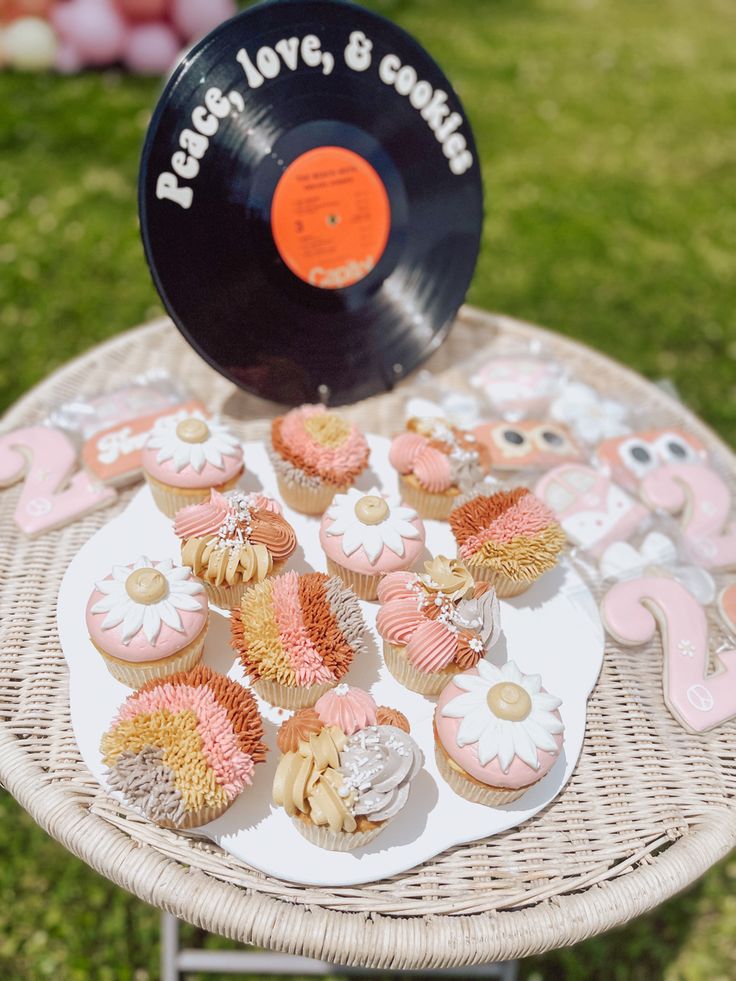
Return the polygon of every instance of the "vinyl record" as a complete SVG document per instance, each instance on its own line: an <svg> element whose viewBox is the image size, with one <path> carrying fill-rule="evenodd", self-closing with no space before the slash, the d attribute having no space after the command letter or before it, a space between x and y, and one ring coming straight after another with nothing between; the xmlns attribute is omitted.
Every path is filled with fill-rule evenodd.
<svg viewBox="0 0 736 981"><path fill-rule="evenodd" d="M319 401L342 405L390 388L441 344L465 295L477 260L482 220L482 190L475 142L460 102L439 67L412 37L385 19L343 0L272 0L249 9L221 26L189 52L174 72L157 107L145 143L139 188L142 236L153 278L166 308L185 337L211 365L245 389L283 404Z"/></svg>

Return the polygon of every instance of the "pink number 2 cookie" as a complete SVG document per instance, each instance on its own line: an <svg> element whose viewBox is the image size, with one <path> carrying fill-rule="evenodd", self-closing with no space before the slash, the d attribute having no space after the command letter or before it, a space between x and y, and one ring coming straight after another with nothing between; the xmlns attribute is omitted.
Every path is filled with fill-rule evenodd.
<svg viewBox="0 0 736 981"><path fill-rule="evenodd" d="M69 438L61 431L42 426L36 426L16 430L0 437L0 488L9 487L25 476L25 482L14 515L15 522L26 534L33 536L62 526L114 500L118 494L113 489L99 486L84 472L78 472L68 479L77 466L77 453Z"/></svg>
<svg viewBox="0 0 736 981"><path fill-rule="evenodd" d="M674 717L689 731L702 732L719 725L736 715L736 649L718 651L719 665L715 672L708 674L708 628L704 609L684 587L674 580L663 577L645 577L637 580L618 583L605 596L602 605L602 615L607 631L624 646L639 646L652 639L658 626L662 636L664 700Z"/></svg>

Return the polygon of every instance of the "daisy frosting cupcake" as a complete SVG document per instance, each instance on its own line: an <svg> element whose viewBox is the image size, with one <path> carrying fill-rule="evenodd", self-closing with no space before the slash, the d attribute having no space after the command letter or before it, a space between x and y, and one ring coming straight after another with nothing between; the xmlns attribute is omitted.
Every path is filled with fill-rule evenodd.
<svg viewBox="0 0 736 981"><path fill-rule="evenodd" d="M101 654L110 673L123 684L135 688L151 680L194 667L201 658L209 620L208 602L203 584L193 577L191 569L175 565L169 560L151 561L143 555L133 565L115 565L108 576L96 583L86 607L86 621L91 641Z"/></svg>
<svg viewBox="0 0 736 981"><path fill-rule="evenodd" d="M238 439L219 419L207 417L199 411L180 413L157 420L142 453L143 471L157 506L168 517L173 518L179 508L208 500L212 488L222 491L234 488L244 469L242 448Z"/></svg>
<svg viewBox="0 0 736 981"><path fill-rule="evenodd" d="M322 520L320 531L320 542L326 554L328 573L340 576L346 585L350 586L360 599L375 600L380 579L388 573L411 568L424 549L425 531L421 520L413 509L401 504L397 497L383 494L375 488L365 494L353 487L346 494L336 495Z"/></svg>
<svg viewBox="0 0 736 981"><path fill-rule="evenodd" d="M312 709L304 709L282 724L277 737L278 744L283 753L274 777L273 798L275 804L284 808L301 834L315 845L332 850L347 851L368 845L406 805L413 781L423 764L422 752L408 733L408 722L402 714L391 709L378 707L369 693L343 684L322 696Z"/></svg>
<svg viewBox="0 0 736 981"><path fill-rule="evenodd" d="M509 597L521 594L546 572L555 566L565 544L565 536L553 512L527 488L521 487L512 490L495 492L476 488L453 509L449 521L458 546L459 555L466 563L475 578L492 583L500 597Z"/></svg>
<svg viewBox="0 0 736 981"><path fill-rule="evenodd" d="M126 802L140 809L151 820L164 827L183 829L200 826L222 815L253 780L255 766L264 760L267 750L262 740L263 726L253 695L236 682L201 665L191 671L147 683L124 702L110 728L102 738L101 748L108 786L122 794Z"/></svg>
<svg viewBox="0 0 736 981"><path fill-rule="evenodd" d="M436 758L439 772L453 790L470 801L490 806L497 806L516 800L546 775L558 759L563 742L564 726L558 710L562 700L542 689L540 675L524 675L512 661L499 668L484 659L473 670L455 676L440 695L435 714L435 736Z"/></svg>
<svg viewBox="0 0 736 981"><path fill-rule="evenodd" d="M354 656L363 653L366 626L356 597L338 578L316 573L301 575L289 572L249 587L231 616L232 642L256 692L274 705L293 710L314 704L320 696L339 682L347 671Z"/></svg>
<svg viewBox="0 0 736 981"><path fill-rule="evenodd" d="M390 447L389 460L400 475L400 490L402 499L419 513L422 518L442 520L447 518L455 500L461 491L482 480L489 466L486 449L473 434L449 425L443 418L411 418L407 423L407 431L395 437Z"/></svg>
<svg viewBox="0 0 736 981"><path fill-rule="evenodd" d="M367 466L369 450L365 437L356 427L321 405L303 405L273 420L269 454L277 476L279 492L287 505L305 514L318 515L323 513L336 493L344 493Z"/></svg>
<svg viewBox="0 0 736 981"><path fill-rule="evenodd" d="M181 509L176 514L174 530L181 543L182 563L192 568L194 574L204 582L210 601L224 609L231 609L238 604L247 586L279 572L296 549L297 543L294 530L282 515L280 505L268 497L236 491L223 495L213 489L207 501Z"/></svg>
<svg viewBox="0 0 736 981"><path fill-rule="evenodd" d="M476 583L461 561L439 556L425 564L425 573L419 574L400 572L385 576L378 589L379 609L376 626L383 640L385 663L392 675L407 688L425 695L438 695L454 674L473 667L497 642L501 633L499 604L494 590L486 583Z"/></svg>

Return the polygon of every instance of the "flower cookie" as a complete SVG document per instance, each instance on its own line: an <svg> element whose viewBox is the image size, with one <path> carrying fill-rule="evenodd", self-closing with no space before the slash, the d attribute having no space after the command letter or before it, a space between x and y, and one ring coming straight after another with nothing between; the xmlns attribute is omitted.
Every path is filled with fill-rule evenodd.
<svg viewBox="0 0 736 981"><path fill-rule="evenodd" d="M301 834L315 845L332 850L347 851L368 845L406 805L413 781L423 764L422 752L409 734L405 716L394 710L377 707L371 696L362 690L342 685L320 697L313 709L302 710L282 724L276 739L283 754L274 776L273 799L275 804L284 808Z"/></svg>
<svg viewBox="0 0 736 981"><path fill-rule="evenodd" d="M494 493L480 486L455 508L450 515L450 524L458 546L459 555L466 563L474 578L491 583L502 598L520 595L545 573L555 566L565 543L565 536L552 511L525 487Z"/></svg>
<svg viewBox="0 0 736 981"><path fill-rule="evenodd" d="M148 818L163 827L181 829L196 827L220 817L252 782L256 765L265 760L267 749L262 740L263 726L253 695L236 682L202 665L193 670L150 682L128 697L121 707L109 730L102 737L101 747L107 782L112 789L121 793L126 802L141 809Z"/></svg>
<svg viewBox="0 0 736 981"><path fill-rule="evenodd" d="M346 673L354 656L363 653L366 626L356 597L338 578L318 573L299 574L291 572L249 586L231 617L232 645L236 650L256 692L274 705L290 709L313 705L321 695L338 683Z"/></svg>
<svg viewBox="0 0 736 981"><path fill-rule="evenodd" d="M384 574L412 568L424 548L425 530L421 520L413 509L401 504L399 499L374 489L365 494L353 488L343 495L336 495L322 520L320 531L320 542L326 554L328 573L340 576L361 600L375 600L379 583Z"/></svg>
<svg viewBox="0 0 736 981"><path fill-rule="evenodd" d="M381 604L376 623L377 630L383 639L385 663L392 675L407 688L425 695L437 695L455 673L473 667L495 644L500 636L500 612L495 590L486 583L476 583L462 562L439 556L425 565L425 572L420 575L400 572L387 575L379 585L378 597Z"/></svg>
<svg viewBox="0 0 736 981"><path fill-rule="evenodd" d="M237 605L248 585L279 573L297 546L295 531L282 515L279 503L265 496L234 491L224 496L213 489L208 501L181 509L176 514L174 530L181 543L182 563L192 568L194 574L204 582L210 601L224 609L232 609Z"/></svg>
<svg viewBox="0 0 736 981"><path fill-rule="evenodd" d="M466 489L482 479L489 467L487 451L474 434L451 426L441 418L412 418L407 423L407 431L396 436L392 442L389 455L390 462L400 475L400 492L403 501L416 510L423 519L445 520L462 489Z"/></svg>
<svg viewBox="0 0 736 981"><path fill-rule="evenodd" d="M203 584L194 578L189 567L174 566L170 560L153 562L142 556L132 565L115 565L108 576L96 583L86 608L86 621L91 641L101 654L110 673L119 681L133 689L148 681L194 667L201 658L209 620L208 602Z"/></svg>
<svg viewBox="0 0 736 981"><path fill-rule="evenodd" d="M142 454L143 470L156 504L163 513L172 519L180 508L208 500L212 488L221 492L234 488L244 469L242 448L236 436L218 418L209 418L197 410L189 414L177 414L159 419L152 430Z"/></svg>
<svg viewBox="0 0 736 981"><path fill-rule="evenodd" d="M471 801L488 806L499 806L518 799L546 775L558 759L563 742L564 726L558 710L562 700L542 689L540 675L524 675L512 661L499 668L484 659L472 670L455 676L441 693L435 713L435 746L437 766L442 777L455 792Z"/></svg>
<svg viewBox="0 0 736 981"><path fill-rule="evenodd" d="M321 405L304 405L274 419L272 425L269 455L277 475L279 492L287 505L305 514L318 515L323 513L336 493L344 493L367 466L369 450L365 437L357 428Z"/></svg>

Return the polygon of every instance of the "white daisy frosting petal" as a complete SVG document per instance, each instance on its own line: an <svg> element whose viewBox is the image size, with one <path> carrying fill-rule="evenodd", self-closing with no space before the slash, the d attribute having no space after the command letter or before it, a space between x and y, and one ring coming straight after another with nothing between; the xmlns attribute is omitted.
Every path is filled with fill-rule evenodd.
<svg viewBox="0 0 736 981"><path fill-rule="evenodd" d="M401 503L398 497L384 494L375 488L366 493L351 487L345 494L336 495L325 516L330 523L324 525L324 534L333 537L342 536L341 549L347 558L362 548L371 564L376 562L385 548L400 558L406 556L405 540L420 540L421 531L413 523L418 517L416 512Z"/></svg>
<svg viewBox="0 0 736 981"><path fill-rule="evenodd" d="M225 470L223 456L238 456L240 452L238 440L227 427L216 417L206 417L200 410L180 412L157 421L147 442L147 448L157 450L156 461L161 464L171 461L175 470L179 472L189 465L198 474L208 464L219 470Z"/></svg>

